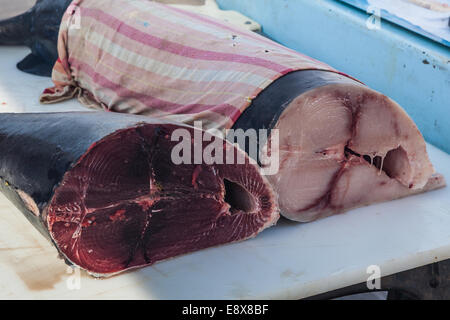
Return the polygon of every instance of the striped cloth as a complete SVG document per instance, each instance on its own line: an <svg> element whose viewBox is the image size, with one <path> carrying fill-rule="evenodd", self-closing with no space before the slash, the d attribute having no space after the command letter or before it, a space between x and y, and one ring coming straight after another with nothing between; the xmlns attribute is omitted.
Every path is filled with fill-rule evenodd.
<svg viewBox="0 0 450 320"><path fill-rule="evenodd" d="M64 15L60 29L58 45L59 58L54 67L52 77L55 86L44 91L40 98L41 103L51 103L76 97L86 106L112 111L139 114L191 124L196 120L202 120L204 128L229 129L257 95L277 78L295 70L316 69L338 72L325 64L282 46L262 36L210 18L146 0L74 0Z"/></svg>

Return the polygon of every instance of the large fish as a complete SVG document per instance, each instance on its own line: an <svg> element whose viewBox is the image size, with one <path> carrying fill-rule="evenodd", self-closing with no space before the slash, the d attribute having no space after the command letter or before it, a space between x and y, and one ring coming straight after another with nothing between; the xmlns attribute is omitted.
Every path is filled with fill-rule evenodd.
<svg viewBox="0 0 450 320"><path fill-rule="evenodd" d="M24 214L31 223L49 238L67 261L97 275L111 275L125 270L144 266L182 254L226 243L247 239L276 223L279 216L275 197L269 183L259 172L259 167L249 161L244 152L221 139L203 135L204 140L217 141L224 151L224 158L231 150L237 161L239 155L244 156L245 161L226 164L203 162L179 164L172 161L172 151L177 142L172 140L172 134L179 128L193 136L201 131L188 126L153 120L147 117L100 112L69 113L0 114L0 189ZM201 152L208 146L200 142Z"/></svg>
<svg viewBox="0 0 450 320"><path fill-rule="evenodd" d="M280 168L276 175L267 176L279 195L279 205L285 217L298 221L306 222L372 203L391 200L439 188L446 184L442 175L436 174L427 154L425 141L413 121L399 105L387 97L345 76L330 72L314 70L292 72L277 80L259 95L234 124L234 128L246 130L250 128L263 128L278 129L280 137Z"/></svg>
<svg viewBox="0 0 450 320"><path fill-rule="evenodd" d="M37 0L35 5L30 9L24 13L15 17L0 21L0 45L25 45L31 49L31 53L17 64L18 69L28 73L44 76L50 76L53 67L58 57L57 47L58 34L62 16L72 0Z"/></svg>
<svg viewBox="0 0 450 320"><path fill-rule="evenodd" d="M72 4L74 9L67 12L63 19L58 45L59 57L53 72L54 88L47 89L41 97L41 102L48 103L76 97L87 106L119 112L142 114L190 124L197 120L203 120L204 127L220 129L279 129L280 168L278 172L268 177L278 194L282 215L297 221L309 221L367 204L394 199L444 186L445 182L442 176L436 174L427 154L424 140L413 121L399 105L382 94L322 63L286 48L264 37L209 18L148 1L110 0L75 0ZM75 19L82 22L76 28L70 27ZM268 148L263 140L259 146L262 151Z"/></svg>

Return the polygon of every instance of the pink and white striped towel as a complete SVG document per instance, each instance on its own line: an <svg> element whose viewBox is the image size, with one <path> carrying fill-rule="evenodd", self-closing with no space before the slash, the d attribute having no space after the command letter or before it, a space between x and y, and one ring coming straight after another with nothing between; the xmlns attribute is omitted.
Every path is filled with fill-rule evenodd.
<svg viewBox="0 0 450 320"><path fill-rule="evenodd" d="M262 36L210 18L146 0L74 0L65 13L61 25L58 44L59 59L55 65L52 76L55 86L44 91L40 98L41 103L50 103L76 97L85 105L110 111L131 113L165 118L169 120L191 124L198 119L202 120L204 128L226 129L231 127L256 96L276 79L294 70L317 69L338 72L325 64L282 46Z"/></svg>

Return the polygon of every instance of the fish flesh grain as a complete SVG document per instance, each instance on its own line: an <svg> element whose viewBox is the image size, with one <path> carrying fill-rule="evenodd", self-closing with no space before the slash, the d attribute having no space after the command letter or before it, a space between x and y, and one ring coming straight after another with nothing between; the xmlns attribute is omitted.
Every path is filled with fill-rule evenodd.
<svg viewBox="0 0 450 320"><path fill-rule="evenodd" d="M251 238L276 223L279 216L275 195L268 181L259 172L259 167L237 148L224 140L204 133L204 140L219 141L227 157L232 149L234 157L245 156L245 161L234 164L208 164L204 161L199 164L173 164L171 153L176 141L171 140L172 133L181 127L193 135L200 130L185 125L175 124L140 116L101 112L63 112L65 113L0 114L0 189L24 214L29 221L56 246L57 250L68 263L76 265L97 276L107 276L201 249ZM208 146L203 142L202 151Z"/></svg>
<svg viewBox="0 0 450 320"><path fill-rule="evenodd" d="M445 186L445 178L436 173L428 157L425 142L415 123L399 105L391 99L325 64L287 48L259 35L213 19L148 1L115 0L113 6L111 0L75 0L62 19L58 47L59 58L53 70L52 79L55 85L45 90L39 99L43 103L52 103L76 97L86 106L103 110L144 115L193 125L195 121L202 121L203 128L224 131L228 129L268 129L271 137L258 143L259 152L266 155L273 134L279 132L279 171L267 177L278 196L281 213L287 218L297 221L306 222L377 202L391 200ZM259 161L263 167L273 164ZM248 151L250 147L241 144L241 148Z"/></svg>
<svg viewBox="0 0 450 320"><path fill-rule="evenodd" d="M279 206L283 215L292 220L306 222L373 203L391 200L431 190L445 186L445 181L442 175L436 174L427 154L425 141L415 124L402 108L392 100L352 79L332 72L313 70L292 72L276 81L259 95L234 125L235 129L266 128L279 129L279 155L280 170L274 175L267 176L279 197ZM267 150L267 143L260 147Z"/></svg>

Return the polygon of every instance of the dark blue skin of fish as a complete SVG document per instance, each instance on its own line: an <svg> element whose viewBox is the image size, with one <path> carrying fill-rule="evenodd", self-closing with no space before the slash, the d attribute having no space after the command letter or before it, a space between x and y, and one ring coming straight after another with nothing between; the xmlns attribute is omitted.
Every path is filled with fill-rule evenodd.
<svg viewBox="0 0 450 320"><path fill-rule="evenodd" d="M37 0L36 5L23 14L15 17L0 21L0 45L25 45L31 49L31 53L16 65L21 70L28 73L43 76L50 76L54 64L58 58L57 45L59 29L62 17L65 11L71 2L71 0Z"/></svg>

